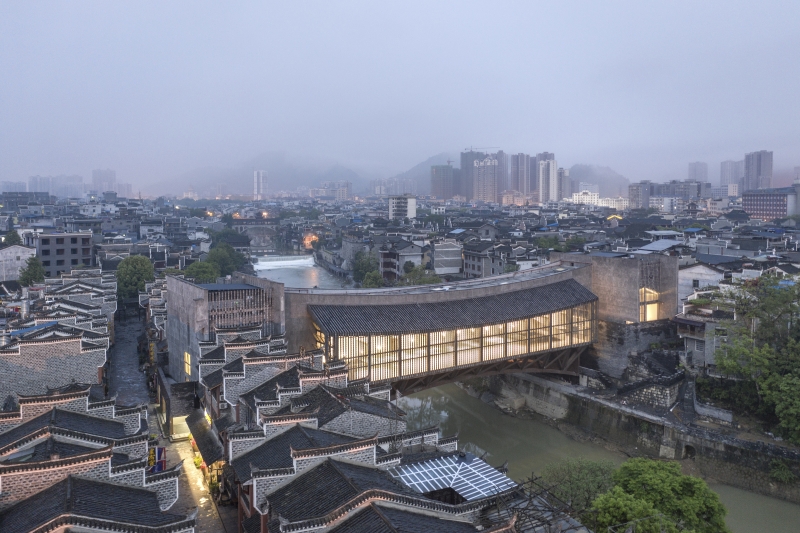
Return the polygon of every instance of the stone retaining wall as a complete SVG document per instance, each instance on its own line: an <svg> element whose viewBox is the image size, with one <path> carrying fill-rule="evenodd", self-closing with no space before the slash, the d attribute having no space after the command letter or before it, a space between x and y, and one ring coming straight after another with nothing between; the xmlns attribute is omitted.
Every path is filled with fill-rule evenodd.
<svg viewBox="0 0 800 533"><path fill-rule="evenodd" d="M744 441L692 426L681 426L654 415L595 396L566 383L554 382L528 373L488 377L491 392L502 398L519 397L527 408L546 417L564 422L625 448L630 454L671 459L693 459L703 475L730 485L794 502L800 504L800 487L797 483L790 485L776 482L768 476L776 461L782 462L800 479L800 453L792 449L768 443Z"/></svg>

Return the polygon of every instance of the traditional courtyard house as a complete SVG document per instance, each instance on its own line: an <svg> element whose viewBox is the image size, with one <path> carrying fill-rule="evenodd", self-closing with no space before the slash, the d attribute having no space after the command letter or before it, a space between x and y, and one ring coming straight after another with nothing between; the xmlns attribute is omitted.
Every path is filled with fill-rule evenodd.
<svg viewBox="0 0 800 533"><path fill-rule="evenodd" d="M99 269L78 269L66 273L62 273L60 277L45 279L45 301L65 300L100 308L100 312L108 319L109 334L110 342L114 343L114 315L117 310L117 286L115 274L111 273L104 273Z"/></svg>
<svg viewBox="0 0 800 533"><path fill-rule="evenodd" d="M145 419L146 412L144 407L117 409L114 401L91 402L87 385L71 385L43 395L20 397L18 406L10 412L4 412L0 421L3 431L0 435L0 510L24 500L48 488L71 475L76 475L146 489L156 494L161 510L167 510L178 498L178 481L181 465L160 473L149 473L147 465L149 436Z"/></svg>
<svg viewBox="0 0 800 533"><path fill-rule="evenodd" d="M163 512L157 494L145 489L70 475L64 479L0 512L0 529L5 533L28 533L32 531L72 531L84 533L104 533L110 531L121 533L140 533L144 531L179 533L194 533L197 511L184 515Z"/></svg>
<svg viewBox="0 0 800 533"><path fill-rule="evenodd" d="M5 343L0 349L0 374L3 378L0 382L0 398L4 399L9 396L42 394L49 388L56 388L68 383L101 383L109 342L109 335L58 323L52 321L23 329L4 333L2 338Z"/></svg>

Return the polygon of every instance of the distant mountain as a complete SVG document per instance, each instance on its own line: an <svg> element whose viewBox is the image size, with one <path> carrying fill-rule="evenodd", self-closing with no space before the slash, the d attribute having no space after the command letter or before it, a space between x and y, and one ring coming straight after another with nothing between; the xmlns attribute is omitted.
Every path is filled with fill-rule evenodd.
<svg viewBox="0 0 800 533"><path fill-rule="evenodd" d="M395 176L396 179L411 179L415 181L417 188L417 194L422 195L426 195L430 194L430 178L431 174L430 168L434 165L445 165L449 161L454 162L458 160L458 157L443 152L439 154L435 155L416 165L410 169Z"/></svg>
<svg viewBox="0 0 800 533"><path fill-rule="evenodd" d="M594 184L599 184L600 197L615 197L622 196L627 197L628 191L629 180L608 167L583 164L575 164L570 169L570 177L577 187L578 183L582 182Z"/></svg>

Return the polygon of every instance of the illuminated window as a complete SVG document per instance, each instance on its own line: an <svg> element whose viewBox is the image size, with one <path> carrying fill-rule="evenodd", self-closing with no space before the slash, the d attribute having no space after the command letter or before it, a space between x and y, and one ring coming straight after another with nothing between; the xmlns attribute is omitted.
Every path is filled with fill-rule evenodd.
<svg viewBox="0 0 800 533"><path fill-rule="evenodd" d="M188 352L184 352L184 370L186 378L187 382L191 376L191 356Z"/></svg>
<svg viewBox="0 0 800 533"><path fill-rule="evenodd" d="M640 316L639 318L640 322L644 322L658 320L658 305L659 293L652 289L648 288L642 288L639 290L640 312Z"/></svg>

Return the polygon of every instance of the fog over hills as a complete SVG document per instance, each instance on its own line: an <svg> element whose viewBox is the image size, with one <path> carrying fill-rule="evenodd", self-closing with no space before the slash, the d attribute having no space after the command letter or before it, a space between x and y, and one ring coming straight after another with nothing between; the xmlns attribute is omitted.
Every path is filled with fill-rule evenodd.
<svg viewBox="0 0 800 533"><path fill-rule="evenodd" d="M621 196L628 197L628 190L629 180L608 167L586 164L577 164L570 167L570 177L577 187L580 182L599 184L600 197L616 197Z"/></svg>
<svg viewBox="0 0 800 533"><path fill-rule="evenodd" d="M340 162L329 158L290 154L283 152L270 152L250 159L234 167L208 167L191 170L166 183L153 184L148 188L152 194L170 193L180 195L191 188L201 197L213 197L220 194L251 194L253 170L267 170L270 193L281 191L294 191L299 187L316 187L327 181L351 181L356 194L366 193L371 179L410 179L414 181L418 195L430 195L430 166L450 164L459 168L459 153L440 152L402 172L395 174L369 164L348 161ZM586 182L600 185L600 196L626 196L629 180L609 167L589 164L577 164L570 167L570 176L576 182Z"/></svg>

